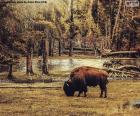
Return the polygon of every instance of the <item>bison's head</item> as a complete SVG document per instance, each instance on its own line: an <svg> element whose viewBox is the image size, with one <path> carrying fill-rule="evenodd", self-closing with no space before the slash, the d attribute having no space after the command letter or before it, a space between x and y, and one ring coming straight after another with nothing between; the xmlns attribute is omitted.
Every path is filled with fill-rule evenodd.
<svg viewBox="0 0 140 116"><path fill-rule="evenodd" d="M72 83L69 79L68 81L65 81L64 84L63 89L66 95L69 96L74 96L74 89L72 85Z"/></svg>

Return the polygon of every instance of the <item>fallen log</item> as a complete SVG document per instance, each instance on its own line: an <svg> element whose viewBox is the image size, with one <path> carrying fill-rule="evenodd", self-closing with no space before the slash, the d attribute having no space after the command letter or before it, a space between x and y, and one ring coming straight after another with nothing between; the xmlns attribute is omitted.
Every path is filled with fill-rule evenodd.
<svg viewBox="0 0 140 116"><path fill-rule="evenodd" d="M123 69L136 71L139 72L140 72L140 68L136 66L132 65L123 65L125 66L121 66L116 69L119 70L123 70Z"/></svg>
<svg viewBox="0 0 140 116"><path fill-rule="evenodd" d="M103 58L110 57L118 57L116 58L121 57L119 58L123 57L137 58L140 57L140 55L138 51L119 51L115 52L110 52L102 55Z"/></svg>
<svg viewBox="0 0 140 116"><path fill-rule="evenodd" d="M110 75L111 76L114 78L117 78L115 77L122 79L120 78L124 79L125 77L125 79L129 78L136 79L140 79L140 73L138 72L132 72L122 71L114 69L109 69L105 68L107 69L103 69L106 70Z"/></svg>

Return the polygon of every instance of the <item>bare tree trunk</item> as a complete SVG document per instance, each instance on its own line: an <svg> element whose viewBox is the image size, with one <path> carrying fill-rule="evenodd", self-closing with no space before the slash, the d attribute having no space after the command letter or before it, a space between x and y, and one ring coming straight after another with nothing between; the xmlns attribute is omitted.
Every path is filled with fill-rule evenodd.
<svg viewBox="0 0 140 116"><path fill-rule="evenodd" d="M118 37L119 36L116 42L116 49L117 51L121 50L122 42L121 35L119 33Z"/></svg>
<svg viewBox="0 0 140 116"><path fill-rule="evenodd" d="M59 56L61 56L62 51L61 50L62 48L60 47L62 47L60 38L59 40Z"/></svg>
<svg viewBox="0 0 140 116"><path fill-rule="evenodd" d="M74 23L73 10L73 0L71 0L71 7L70 5L71 9L71 13L70 22L71 20L70 29L70 37L69 50L69 56L72 56L73 50L73 41L74 27Z"/></svg>
<svg viewBox="0 0 140 116"><path fill-rule="evenodd" d="M43 59L42 72L44 74L48 74L47 59L47 52L44 51L42 55Z"/></svg>
<svg viewBox="0 0 140 116"><path fill-rule="evenodd" d="M49 56L54 56L54 45L55 39L51 38L49 40Z"/></svg>
<svg viewBox="0 0 140 116"><path fill-rule="evenodd" d="M27 60L26 64L27 70L26 69L26 74L29 74L27 75L32 74L33 74L32 63L32 55L29 53L27 53L26 62Z"/></svg>
<svg viewBox="0 0 140 116"><path fill-rule="evenodd" d="M33 41L30 39L29 39L27 43L27 49L26 62L26 74L30 75L28 74L35 74L33 73L32 64L32 56L34 45Z"/></svg>
<svg viewBox="0 0 140 116"><path fill-rule="evenodd" d="M86 54L86 46L87 48L86 43L86 37L85 36L83 37L84 41L84 54Z"/></svg>
<svg viewBox="0 0 140 116"><path fill-rule="evenodd" d="M40 40L43 42L41 42L42 46L42 57L43 61L42 68L42 74L48 74L48 70L47 59L47 53L46 44L46 40L44 39Z"/></svg>
<svg viewBox="0 0 140 116"><path fill-rule="evenodd" d="M72 56L73 54L73 42L71 38L70 37L70 41L69 52L69 56Z"/></svg>
<svg viewBox="0 0 140 116"><path fill-rule="evenodd" d="M54 55L55 43L55 39L53 39L52 44L52 56L51 54L52 58Z"/></svg>
<svg viewBox="0 0 140 116"><path fill-rule="evenodd" d="M59 49L58 53L60 57L62 53L62 41L64 40L63 35L62 29L61 28L61 24L59 18L56 20L56 24L55 22L58 32L59 36L58 43L58 51Z"/></svg>
<svg viewBox="0 0 140 116"><path fill-rule="evenodd" d="M113 28L112 37L113 38L117 27L119 23L118 20L119 22L119 17L121 10L122 4L122 0L119 1L119 6L116 17L115 22L115 24Z"/></svg>
<svg viewBox="0 0 140 116"><path fill-rule="evenodd" d="M109 4L110 12L109 20L110 22L110 31L109 29L110 33L109 31L110 37L111 42L112 40L112 36L113 30L112 25L113 27L112 22L112 10L111 5L112 7L112 0L110 0Z"/></svg>
<svg viewBox="0 0 140 116"><path fill-rule="evenodd" d="M14 76L13 77L12 71L13 73L13 65L11 64L9 64L9 72L7 78L10 80L12 80Z"/></svg>
<svg viewBox="0 0 140 116"><path fill-rule="evenodd" d="M58 49L59 51L58 52L60 57L62 53L62 41L64 41L63 34L61 27L60 27L61 23L59 21L57 21L56 26L57 26L57 29L59 34L59 40L58 40ZM59 22L59 23L58 22ZM59 24L59 25L58 25ZM64 47L64 46L63 47Z"/></svg>
<svg viewBox="0 0 140 116"><path fill-rule="evenodd" d="M49 56L52 56L52 40L53 39L49 38Z"/></svg>

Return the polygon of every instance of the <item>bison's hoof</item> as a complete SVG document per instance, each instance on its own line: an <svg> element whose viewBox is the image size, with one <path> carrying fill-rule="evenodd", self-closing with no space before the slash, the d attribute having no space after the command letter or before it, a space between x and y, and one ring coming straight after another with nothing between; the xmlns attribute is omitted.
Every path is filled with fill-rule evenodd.
<svg viewBox="0 0 140 116"><path fill-rule="evenodd" d="M99 97L101 98L104 97L100 95Z"/></svg>

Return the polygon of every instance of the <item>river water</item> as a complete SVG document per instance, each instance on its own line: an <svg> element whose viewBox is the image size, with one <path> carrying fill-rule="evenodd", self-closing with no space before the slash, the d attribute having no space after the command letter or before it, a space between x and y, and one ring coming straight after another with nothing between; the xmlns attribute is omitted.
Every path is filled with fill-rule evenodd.
<svg viewBox="0 0 140 116"><path fill-rule="evenodd" d="M62 60L57 59L53 60L49 60L49 66L48 64L49 70L53 71L62 72L60 71L65 72L69 72L73 69L77 67L84 66L90 66L99 68L103 68L103 64L106 60L107 62L107 59L99 59L101 58L97 59L74 59L76 58L72 59L71 58L69 59L60 59Z"/></svg>
<svg viewBox="0 0 140 116"><path fill-rule="evenodd" d="M107 61L110 61L110 59L104 59L100 58L96 59L98 58L93 59L89 58L91 59L86 58L88 59L72 58L67 58L65 59L57 58L55 59L50 59L48 60L48 64L49 72L63 73L67 73L71 71L73 69L80 66L90 66L99 68L103 68L103 63ZM125 60L121 60L122 64L127 65L125 64L130 65L134 65L139 67L140 65L140 59L130 59L132 60L128 59L128 61L126 58ZM34 59L33 60L33 70L41 70L41 64L40 60ZM21 60L20 64L18 66L18 70L24 72L26 72L26 59L22 60Z"/></svg>
<svg viewBox="0 0 140 116"><path fill-rule="evenodd" d="M103 64L105 61L109 61L106 59L81 59L71 58L61 59L57 58L59 59L55 58L57 59L49 59L48 62L48 67L49 71L53 72L57 71L58 72L65 72L70 71L75 68L81 66L91 66L99 68L103 68ZM33 69L36 70L41 70L41 61L36 59L33 59L32 65L33 63ZM17 69L23 72L27 71L26 70L26 60L21 60L21 61L18 66Z"/></svg>

